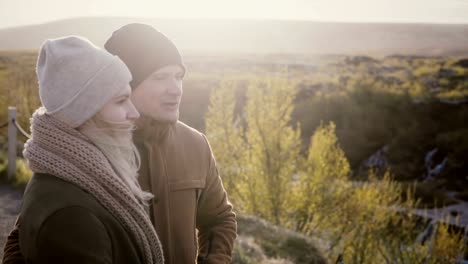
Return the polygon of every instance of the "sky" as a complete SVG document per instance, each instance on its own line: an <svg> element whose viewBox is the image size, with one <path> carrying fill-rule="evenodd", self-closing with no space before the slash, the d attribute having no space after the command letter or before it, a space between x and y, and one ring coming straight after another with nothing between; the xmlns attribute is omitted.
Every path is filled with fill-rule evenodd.
<svg viewBox="0 0 468 264"><path fill-rule="evenodd" d="M258 19L305 20L349 22L357 22L452 23L459 23L468 24L468 0L228 0L125 0L31 0L0 0L0 28L43 23L56 20L78 17L101 16L115 16L161 18L197 18Z"/></svg>

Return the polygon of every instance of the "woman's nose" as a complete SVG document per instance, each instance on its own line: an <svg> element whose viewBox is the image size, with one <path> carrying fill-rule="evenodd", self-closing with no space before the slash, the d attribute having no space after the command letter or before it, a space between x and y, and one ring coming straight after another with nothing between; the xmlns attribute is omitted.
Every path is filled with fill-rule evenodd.
<svg viewBox="0 0 468 264"><path fill-rule="evenodd" d="M134 103L130 102L130 106L129 110L127 114L127 119L131 120L135 120L139 118L140 116L140 115L136 108L133 104Z"/></svg>

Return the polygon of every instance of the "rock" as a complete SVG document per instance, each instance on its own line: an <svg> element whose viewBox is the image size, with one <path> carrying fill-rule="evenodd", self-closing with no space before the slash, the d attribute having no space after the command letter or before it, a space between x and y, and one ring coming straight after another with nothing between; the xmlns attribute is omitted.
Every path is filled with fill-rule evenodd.
<svg viewBox="0 0 468 264"><path fill-rule="evenodd" d="M432 180L442 173L441 172L445 169L448 160L447 157L444 157L441 162L436 164L435 162L435 158L438 153L438 149L434 148L426 154L425 159L426 175L423 176L424 180L424 181L431 180Z"/></svg>
<svg viewBox="0 0 468 264"><path fill-rule="evenodd" d="M461 59L457 61L457 62L452 65L457 66L464 68L468 68L468 58L464 58L466 59Z"/></svg>
<svg viewBox="0 0 468 264"><path fill-rule="evenodd" d="M361 64L369 64L378 63L379 61L370 57L366 56L354 56L350 57L346 57L345 62L345 63L350 65L357 66Z"/></svg>
<svg viewBox="0 0 468 264"><path fill-rule="evenodd" d="M364 166L367 168L376 168L383 169L387 168L388 164L388 162L385 156L385 155L388 150L388 146L384 146L372 155L364 162Z"/></svg>
<svg viewBox="0 0 468 264"><path fill-rule="evenodd" d="M438 73L438 77L441 78L450 78L456 75L457 73L457 71L453 69L449 68L441 68Z"/></svg>

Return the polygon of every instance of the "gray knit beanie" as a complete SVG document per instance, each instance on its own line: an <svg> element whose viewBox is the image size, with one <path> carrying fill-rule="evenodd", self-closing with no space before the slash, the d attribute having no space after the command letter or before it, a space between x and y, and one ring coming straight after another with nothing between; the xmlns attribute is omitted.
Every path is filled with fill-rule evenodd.
<svg viewBox="0 0 468 264"><path fill-rule="evenodd" d="M117 57L97 47L85 38L73 36L46 40L41 46L37 63L37 75L39 83L39 93L41 102L48 114L66 123L75 129L97 113L113 97L128 85L132 78L131 74L125 64Z"/></svg>

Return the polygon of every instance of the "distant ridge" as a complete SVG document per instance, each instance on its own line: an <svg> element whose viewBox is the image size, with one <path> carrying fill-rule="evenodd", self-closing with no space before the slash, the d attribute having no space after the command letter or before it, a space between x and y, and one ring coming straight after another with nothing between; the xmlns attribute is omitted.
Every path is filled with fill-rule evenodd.
<svg viewBox="0 0 468 264"><path fill-rule="evenodd" d="M37 49L46 38L50 38L73 34L85 36L98 45L102 45L114 30L125 24L136 22L151 24L169 36L183 52L208 53L297 54L347 54L354 55L358 54L379 55L383 56L396 54L407 55L442 56L468 56L468 25L442 24L339 23L331 22L297 21L265 20L214 20L186 19L150 19L115 17L87 17L55 21L44 24L0 29L0 50L25 49Z"/></svg>

